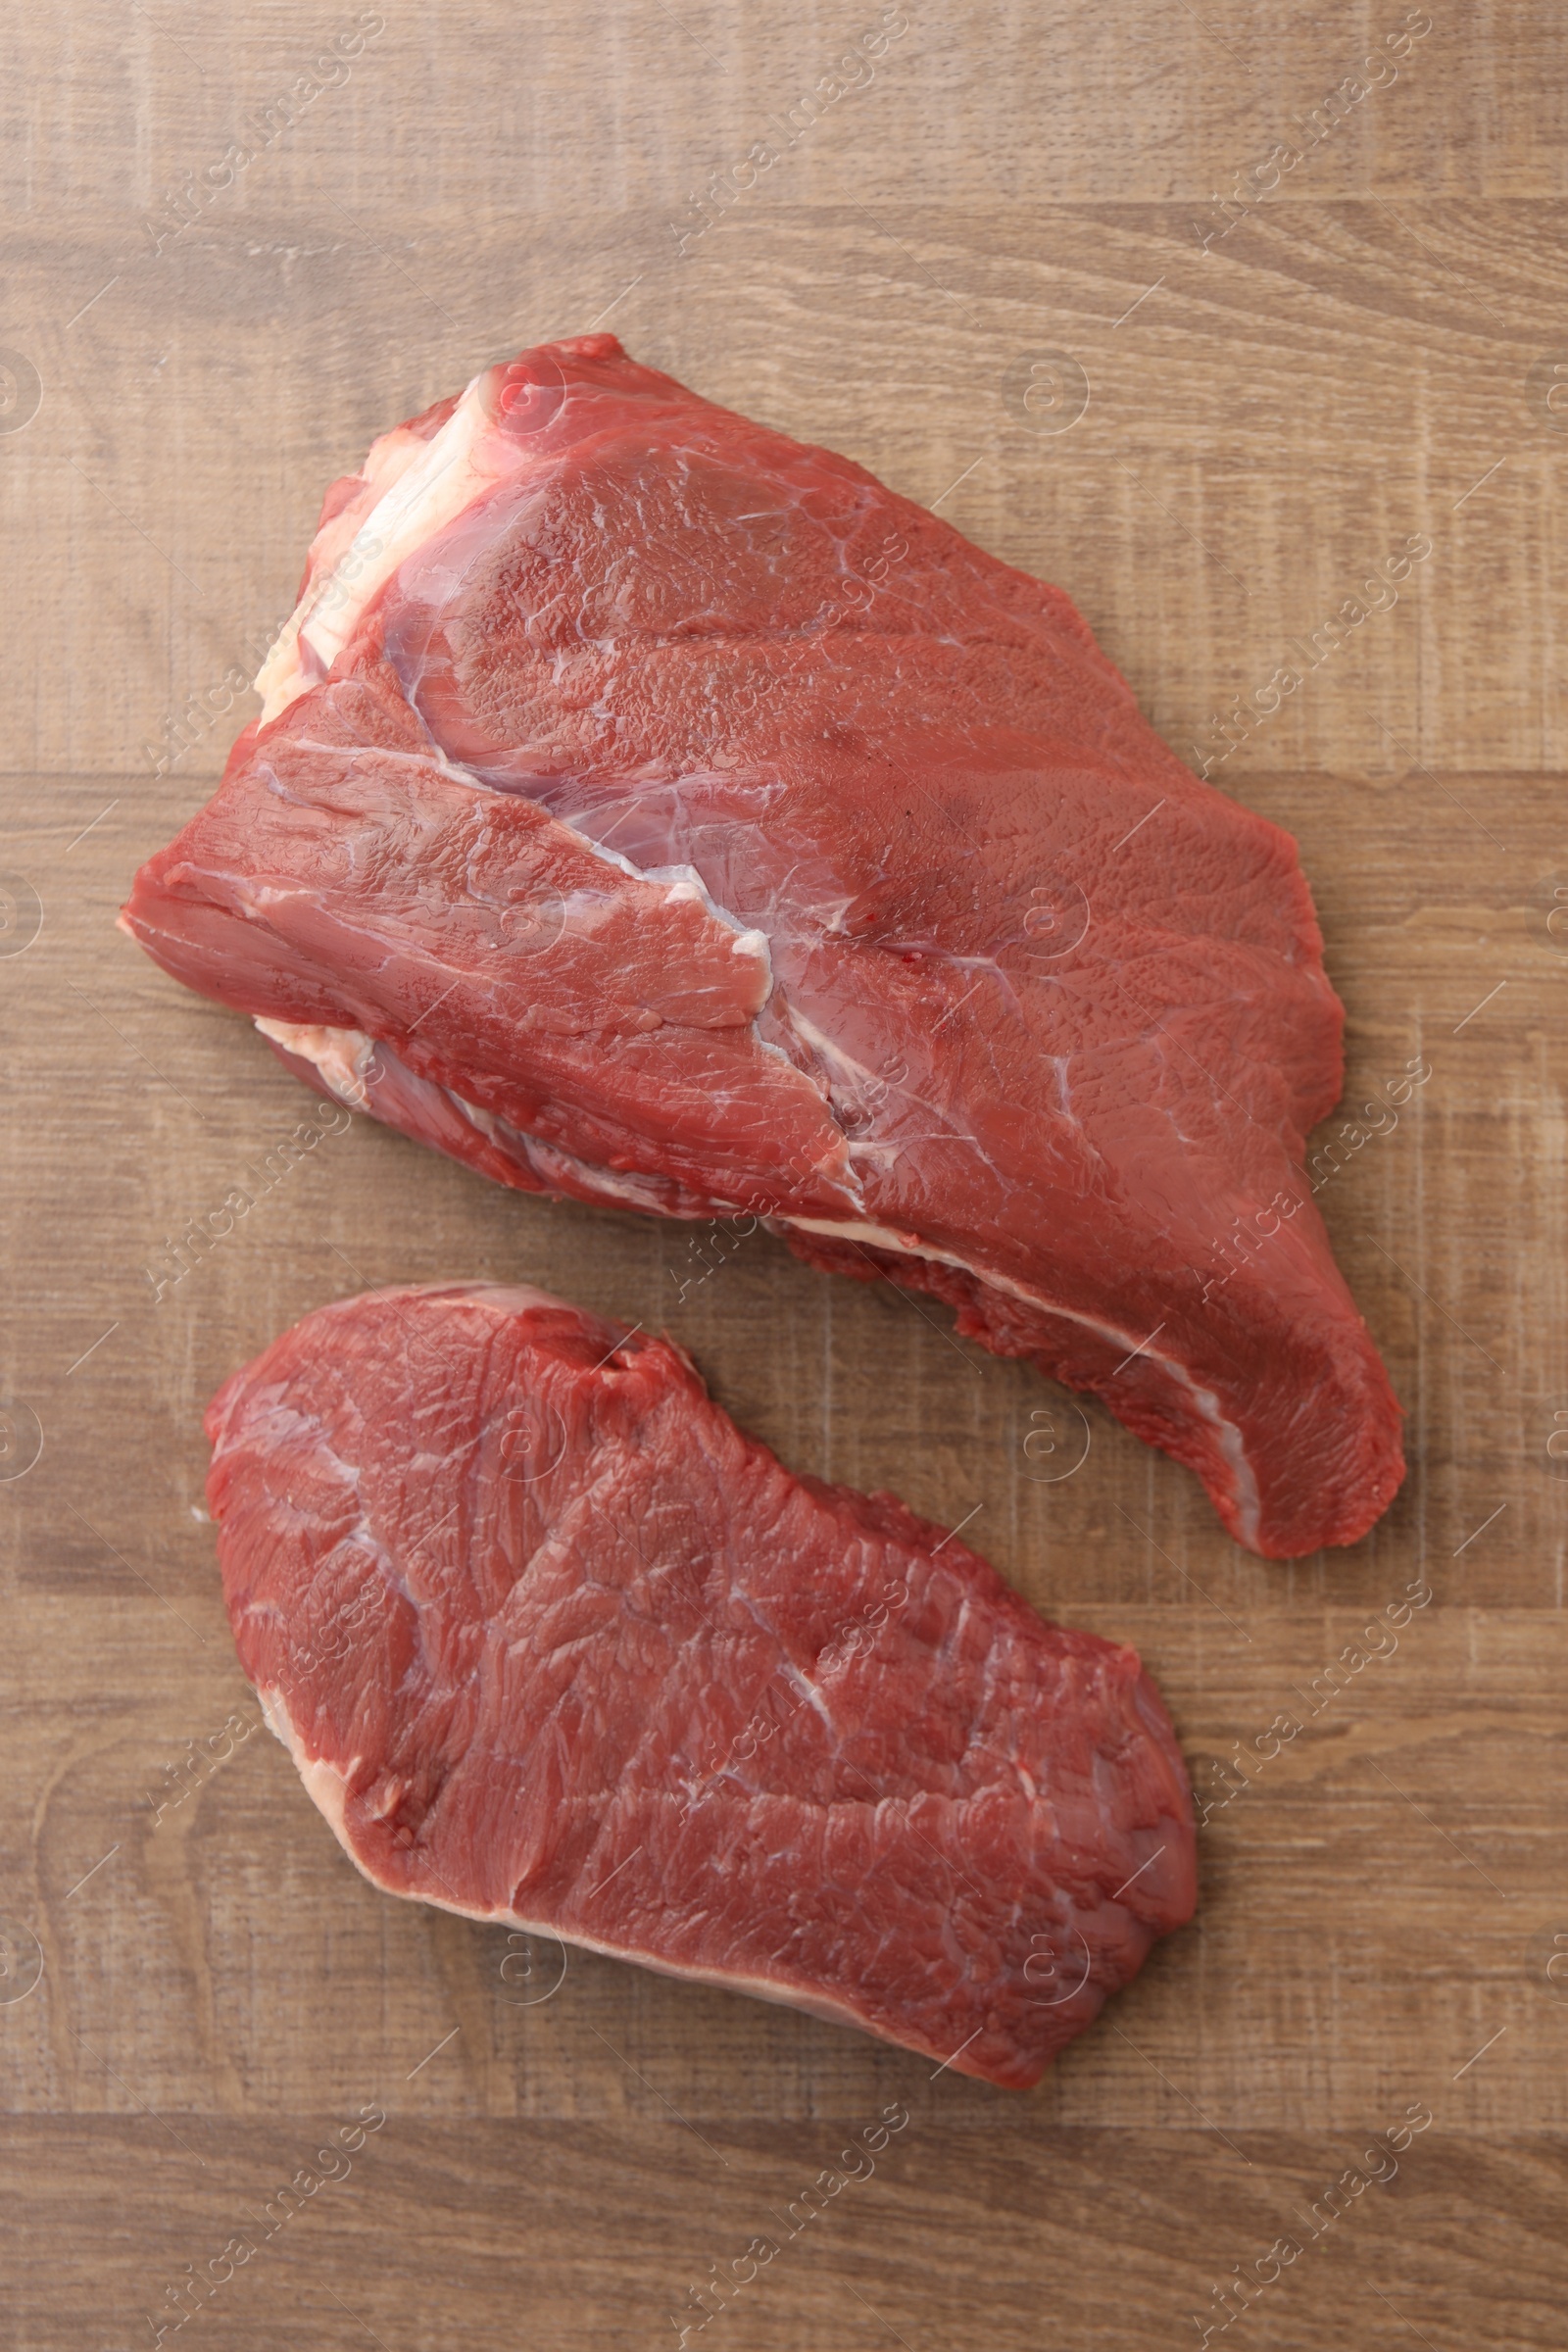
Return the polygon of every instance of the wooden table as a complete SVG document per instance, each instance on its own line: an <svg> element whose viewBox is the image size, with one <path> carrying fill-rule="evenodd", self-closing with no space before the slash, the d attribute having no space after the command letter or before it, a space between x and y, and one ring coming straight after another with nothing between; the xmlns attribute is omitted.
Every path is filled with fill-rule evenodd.
<svg viewBox="0 0 1568 2352"><path fill-rule="evenodd" d="M363 2109L386 2119L176 2335L220 2352L674 2345L690 2283L740 2252L886 2103L911 2116L883 2158L710 2325L728 2352L1158 2352L1219 2329L1215 2288L1293 2232L1304 2251L1250 2296L1252 2347L1539 2347L1563 2341L1568 1908L1564 1762L1568 1130L1559 1031L1568 967L1561 483L1568 443L1562 43L1556 0L1493 12L1205 7L767 11L725 5L344 7L76 3L12 14L0 470L8 545L4 1157L13 1262L4 1341L2 1993L7 2302L17 2352L120 2352ZM171 985L113 927L131 870L208 793L247 699L232 696L289 605L321 488L382 428L518 345L601 323L709 394L851 454L1005 558L1069 588L1173 747L1298 836L1349 1017L1348 1107L1419 1055L1432 1077L1321 1196L1337 1246L1408 1408L1412 1474L1389 1518L1354 1551L1270 1567L1225 1542L1193 1480L1096 1413L1083 1468L1049 1484L1021 1448L1051 1392L1024 1370L958 1350L930 1305L813 1275L761 1236L683 1296L685 1230L513 1198L360 1120L294 1169L188 1280L156 1303L143 1269L302 1116L302 1096L240 1022ZM270 1739L251 1735L203 1512L202 1404L222 1375L313 1304L369 1283L451 1275L519 1277L678 1334L733 1413L801 1469L891 1488L972 1535L1043 1609L1138 1643L1167 1693L1203 1787L1235 1790L1202 1833L1202 1913L1031 2096L1004 2095L811 2020L575 1953L551 1998L509 1969L506 1936L380 1898L349 1869ZM1432 549L1280 706L1219 726L1412 535ZM1371 2141L1414 2109L1433 2118L1385 2180ZM1282 1712L1301 1728L1264 1764L1257 1743Z"/></svg>

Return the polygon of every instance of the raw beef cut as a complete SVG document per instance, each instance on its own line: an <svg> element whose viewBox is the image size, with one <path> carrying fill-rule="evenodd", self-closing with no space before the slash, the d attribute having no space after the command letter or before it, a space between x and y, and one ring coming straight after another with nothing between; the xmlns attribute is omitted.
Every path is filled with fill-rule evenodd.
<svg viewBox="0 0 1568 2352"><path fill-rule="evenodd" d="M1195 1838L1187 1778L1166 1713L1131 1648L1043 1623L981 1558L894 1500L794 1477L711 1403L687 1357L667 1341L629 1336L535 1291L479 1286L383 1291L317 1311L228 1382L209 1408L210 1479L228 1609L242 1662L318 1805L360 1869L383 1889L812 2010L1003 2085L1027 2086L1195 1905Z"/></svg>
<svg viewBox="0 0 1568 2352"><path fill-rule="evenodd" d="M1237 1540L1272 1556L1358 1539L1400 1481L1399 1414L1375 1348L1337 1269L1301 1165L1305 1135L1340 1093L1342 1015L1292 840L1198 780L1157 739L1066 597L1002 564L853 464L714 408L597 335L533 350L374 443L362 470L328 492L297 612L263 671L264 716L239 737L218 795L136 878L124 924L175 977L250 1014L300 1074L510 1185L686 1218L764 1214L815 1264L930 1289L957 1307L960 1331L1102 1398L1124 1423L1197 1470Z"/></svg>

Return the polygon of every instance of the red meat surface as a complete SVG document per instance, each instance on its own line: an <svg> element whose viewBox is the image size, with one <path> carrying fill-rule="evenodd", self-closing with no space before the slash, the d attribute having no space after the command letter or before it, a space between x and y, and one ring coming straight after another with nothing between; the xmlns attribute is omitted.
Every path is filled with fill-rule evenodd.
<svg viewBox="0 0 1568 2352"><path fill-rule="evenodd" d="M380 1888L810 2010L1000 2084L1025 2087L1195 1906L1195 1838L1187 1778L1168 1719L1133 1649L1042 1622L980 1557L893 1499L795 1477L712 1404L687 1357L667 1341L629 1336L535 1291L481 1286L382 1291L315 1312L228 1381L209 1408L210 1479L227 1606L243 1667L351 1860Z"/></svg>
<svg viewBox="0 0 1568 2352"><path fill-rule="evenodd" d="M172 974L250 1015L311 1080L510 1185L685 1217L762 1213L813 1263L931 1289L957 1306L961 1331L1085 1391L1198 1473L1238 1541L1278 1557L1356 1540L1387 1506L1402 1475L1398 1410L1377 1351L1337 1269L1301 1165L1306 1134L1340 1093L1342 1013L1291 838L1197 779L1157 739L1067 597L989 557L857 466L710 405L597 335L533 350L373 445L363 471L329 491L297 613L263 672L264 719L240 736L216 798L137 876L123 923Z"/></svg>

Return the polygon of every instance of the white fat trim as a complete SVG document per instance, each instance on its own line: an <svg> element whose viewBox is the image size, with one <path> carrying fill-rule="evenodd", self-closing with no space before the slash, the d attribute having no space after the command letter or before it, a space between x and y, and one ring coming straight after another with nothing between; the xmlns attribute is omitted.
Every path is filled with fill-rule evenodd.
<svg viewBox="0 0 1568 2352"><path fill-rule="evenodd" d="M1201 1418L1214 1429L1220 1451L1233 1473L1242 1543L1254 1544L1260 1516L1260 1497L1239 1430L1222 1412L1215 1394L1195 1381L1183 1365L1131 1333L1062 1305L991 1269L981 1269L913 1234L900 1234L878 1225L786 1216L781 1220L807 1232L856 1241L904 1255L929 1259L955 1267L986 1286L1007 1292L1025 1303L1071 1322L1158 1365L1190 1398Z"/></svg>
<svg viewBox="0 0 1568 2352"><path fill-rule="evenodd" d="M366 1075L376 1041L361 1030L315 1024L301 1026L258 1015L254 1022L259 1031L296 1057L313 1062L334 1095L351 1107L365 1109L367 1102Z"/></svg>
<svg viewBox="0 0 1568 2352"><path fill-rule="evenodd" d="M288 1750L313 1801L327 1821L346 1851L351 1851L345 1824L346 1797L349 1781L361 1762L356 1756L345 1773L322 1759L312 1759L294 1726L279 1688L258 1688L258 1697L267 1726Z"/></svg>
<svg viewBox="0 0 1568 2352"><path fill-rule="evenodd" d="M368 513L418 459L428 445L424 438L401 424L372 442L357 478L361 487L341 512L319 525L311 543L305 584L295 609L271 647L253 684L264 700L264 718L271 716L309 683L298 670L298 636L316 583L344 560Z"/></svg>
<svg viewBox="0 0 1568 2352"><path fill-rule="evenodd" d="M471 379L447 422L398 474L362 522L324 579L311 582L254 683L265 700L260 723L267 725L324 675L354 632L367 606L409 555L455 520L495 476L474 461L474 452L496 422L495 401L502 369L490 368Z"/></svg>

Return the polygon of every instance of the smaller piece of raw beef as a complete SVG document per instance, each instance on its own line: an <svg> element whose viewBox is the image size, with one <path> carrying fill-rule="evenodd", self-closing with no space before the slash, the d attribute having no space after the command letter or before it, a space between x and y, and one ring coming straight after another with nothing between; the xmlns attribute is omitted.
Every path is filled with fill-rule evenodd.
<svg viewBox="0 0 1568 2352"><path fill-rule="evenodd" d="M459 1286L372 1293L315 1312L225 1384L206 1416L225 1596L241 1660L316 1801L357 1866L382 1889L798 2006L1003 2085L1026 2086L1195 1906L1195 1837L1187 1777L1165 1710L1131 1648L1045 1623L976 1554L895 1500L795 1477L711 1402L688 1358L668 1341L629 1335L532 1290Z"/></svg>

